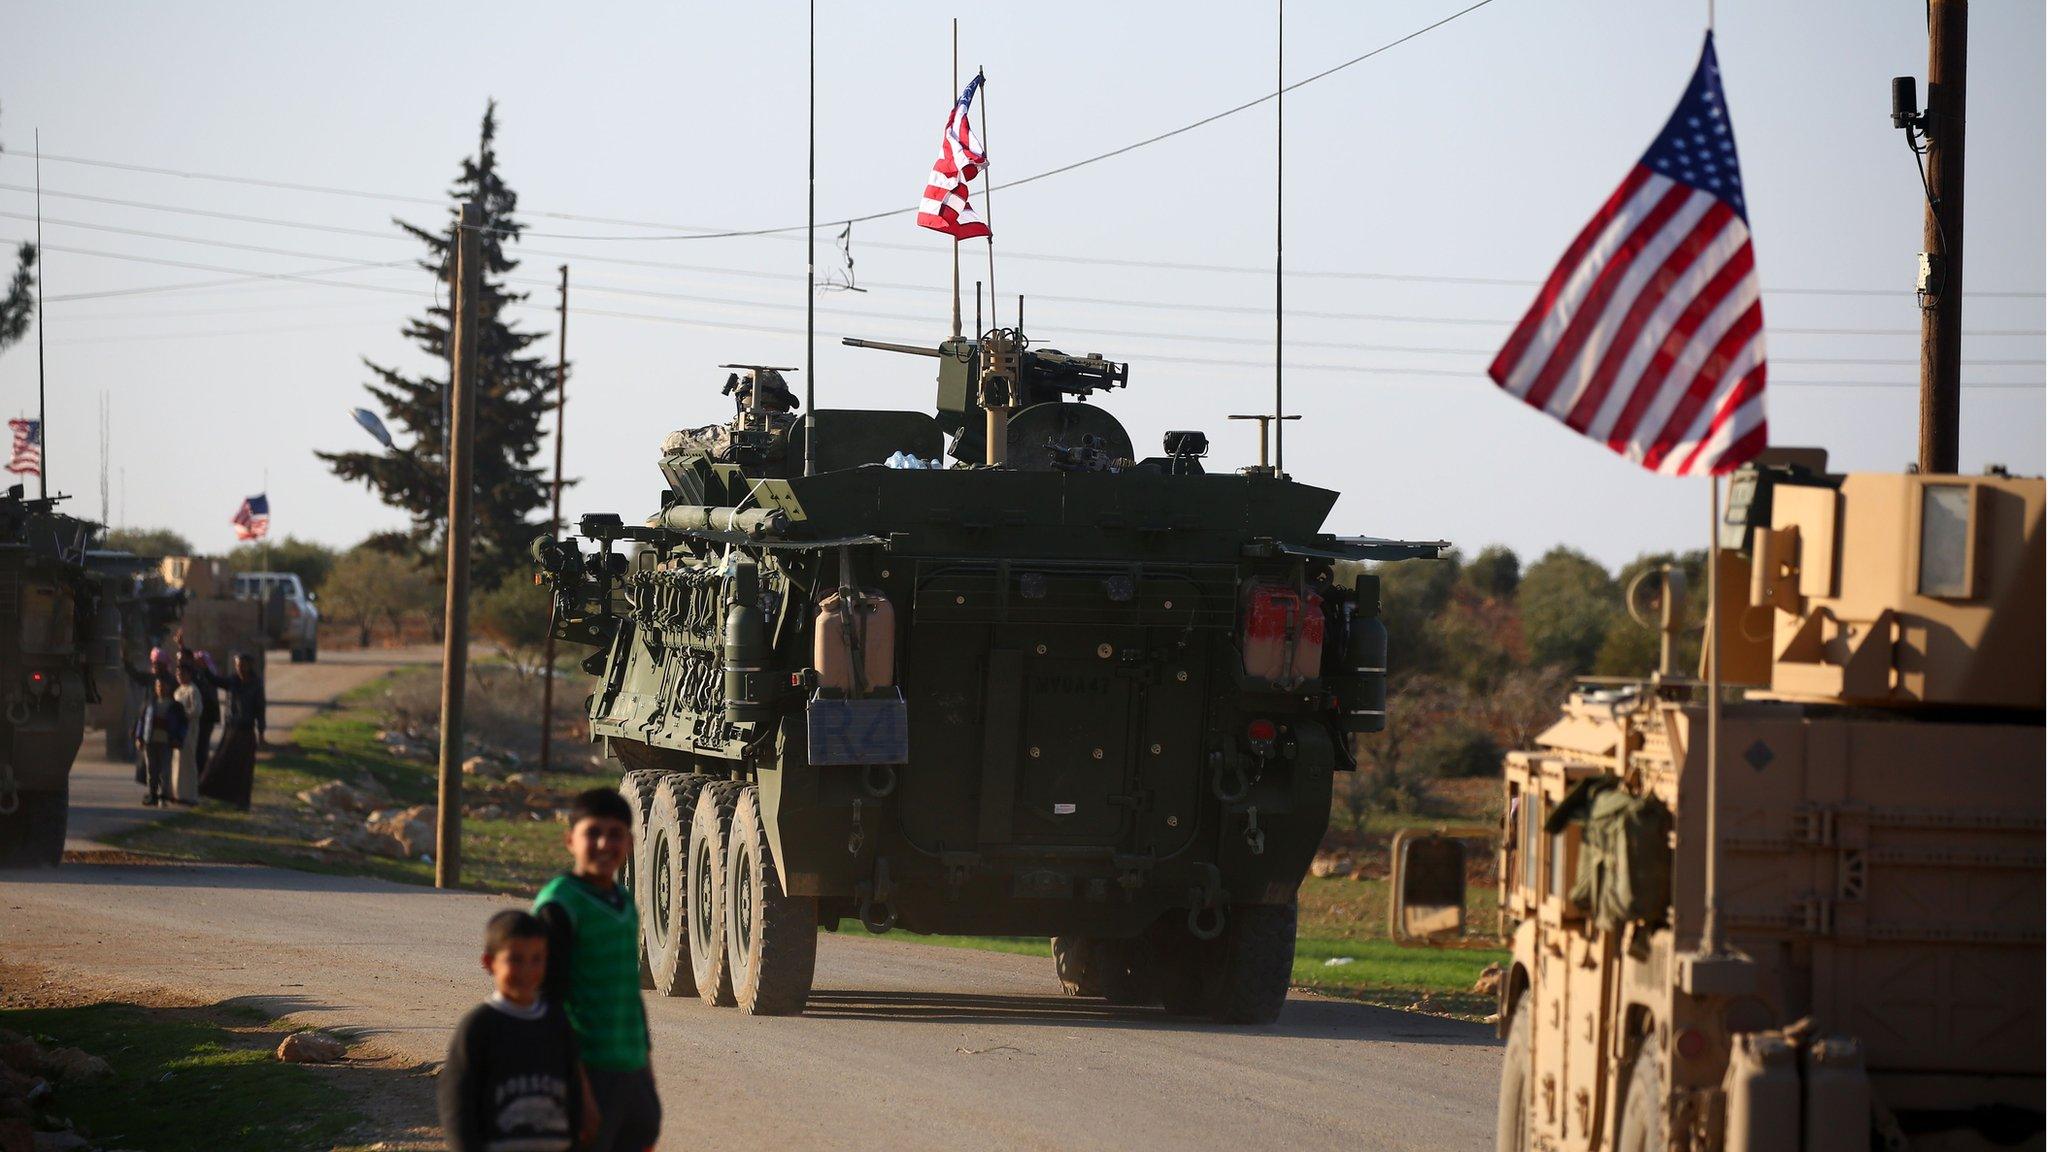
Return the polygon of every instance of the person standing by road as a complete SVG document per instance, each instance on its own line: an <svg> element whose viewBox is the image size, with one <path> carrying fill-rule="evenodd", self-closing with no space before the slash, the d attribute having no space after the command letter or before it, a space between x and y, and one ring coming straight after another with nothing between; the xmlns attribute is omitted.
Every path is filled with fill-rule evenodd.
<svg viewBox="0 0 2048 1152"><path fill-rule="evenodd" d="M564 1005L576 1035L598 1123L596 1139L583 1145L584 1152L641 1152L654 1146L660 1131L661 1107L649 1063L649 1037L638 967L639 924L632 897L614 878L632 846L631 811L619 792L598 787L579 794L571 804L566 842L572 859L571 869L550 881L535 898L533 911L547 927L549 936L545 990L548 1000Z"/></svg>
<svg viewBox="0 0 2048 1152"><path fill-rule="evenodd" d="M170 771L174 752L184 741L187 725L186 714L176 699L168 682L158 678L153 684L153 695L138 718L134 734L137 748L144 761L146 792L143 804L153 807L168 801Z"/></svg>
<svg viewBox="0 0 2048 1152"><path fill-rule="evenodd" d="M202 771L211 758L212 748L212 737L221 719L219 692L220 674L209 652L199 651L194 656L200 703L200 711L196 718L198 726L197 745L198 753L195 771Z"/></svg>
<svg viewBox="0 0 2048 1152"><path fill-rule="evenodd" d="M199 784L200 795L233 805L245 811L250 808L256 752L266 732L266 701L263 681L257 672L254 658L245 653L234 656L234 673L218 681L226 696L224 734L221 744L202 774Z"/></svg>
<svg viewBox="0 0 2048 1152"><path fill-rule="evenodd" d="M172 696L186 717L183 734L174 751L166 800L187 806L198 801L198 782L202 767L201 754L201 736L202 692L197 680L196 665L181 664L176 674L178 687Z"/></svg>

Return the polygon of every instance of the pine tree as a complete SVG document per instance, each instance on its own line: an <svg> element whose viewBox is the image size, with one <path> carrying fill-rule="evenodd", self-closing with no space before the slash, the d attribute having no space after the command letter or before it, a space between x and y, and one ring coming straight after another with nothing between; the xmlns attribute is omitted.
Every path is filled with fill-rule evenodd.
<svg viewBox="0 0 2048 1152"><path fill-rule="evenodd" d="M37 258L37 248L32 244L24 242L19 245L16 255L16 268L6 287L5 295L0 295L0 350L19 341L29 332L35 309L34 292L34 275Z"/></svg>
<svg viewBox="0 0 2048 1152"><path fill-rule="evenodd" d="M387 425L410 432L415 447L373 452L317 453L339 478L365 483L384 503L409 513L415 545L438 550L445 528L447 490L443 422L451 339L450 303L456 276L450 238L462 204L473 199L483 204L481 296L478 351L479 375L473 457L475 544L472 566L479 586L490 587L523 562L525 547L541 526L528 518L547 507L549 487L541 469L531 465L540 448L543 418L552 408L553 364L525 352L542 334L517 330L505 317L506 308L526 300L526 294L507 289L506 279L519 263L506 254L506 243L517 239L524 227L515 217L517 197L499 175L493 145L496 129L494 100L483 115L478 156L463 160L459 178L449 192L454 203L447 228L437 231L394 219L395 224L429 248L420 265L443 283L427 316L409 321L403 333L440 366L435 372L414 377L364 358L376 379L364 386L383 408Z"/></svg>

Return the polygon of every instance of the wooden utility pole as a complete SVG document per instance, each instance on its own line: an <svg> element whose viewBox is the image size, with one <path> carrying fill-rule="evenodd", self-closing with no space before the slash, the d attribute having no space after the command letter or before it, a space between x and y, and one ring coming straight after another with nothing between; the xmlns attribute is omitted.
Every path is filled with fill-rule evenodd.
<svg viewBox="0 0 2048 1152"><path fill-rule="evenodd" d="M1963 301L1964 195L1968 13L1968 0L1928 0L1929 65L1924 133L1927 140L1926 173L1928 204L1924 229L1925 251L1933 255L1922 296L1922 316L1919 469L1922 473L1955 473L1959 467L1959 399Z"/></svg>
<svg viewBox="0 0 2048 1152"><path fill-rule="evenodd" d="M482 260L481 252L482 204L473 200L463 206L455 243L456 272L453 305L451 408L446 541L446 588L435 866L435 885L440 888L459 887L461 860L463 709L468 649L468 603L471 538L473 454L477 398L481 382L477 379Z"/></svg>
<svg viewBox="0 0 2048 1152"><path fill-rule="evenodd" d="M568 268L567 264L560 266L560 296L558 326L558 358L556 374L557 400L557 425L554 448L554 470L552 488L551 537L562 530L561 505L566 397L566 347ZM552 706L555 675L556 644L552 615L544 642L543 701L540 735L540 769L544 772L551 768Z"/></svg>

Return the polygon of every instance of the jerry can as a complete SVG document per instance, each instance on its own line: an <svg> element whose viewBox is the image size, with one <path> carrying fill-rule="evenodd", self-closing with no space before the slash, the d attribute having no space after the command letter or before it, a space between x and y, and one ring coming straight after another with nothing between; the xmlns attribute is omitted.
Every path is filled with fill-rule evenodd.
<svg viewBox="0 0 2048 1152"><path fill-rule="evenodd" d="M895 610L888 597L879 591L861 590L848 594L843 590L826 595L817 605L814 635L814 662L820 690L855 696L894 686Z"/></svg>

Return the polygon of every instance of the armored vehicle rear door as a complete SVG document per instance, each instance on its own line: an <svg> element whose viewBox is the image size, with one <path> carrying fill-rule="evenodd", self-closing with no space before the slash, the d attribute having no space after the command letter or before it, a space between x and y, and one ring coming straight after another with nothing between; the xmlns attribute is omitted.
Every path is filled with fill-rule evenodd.
<svg viewBox="0 0 2048 1152"><path fill-rule="evenodd" d="M1227 631L1233 620L1229 569L1212 572L1173 568L933 561L920 567L906 667L912 751L902 808L909 836L929 849L985 849L1003 844L1097 846L1123 851L1168 853L1186 841L1196 825L1209 630Z"/></svg>

